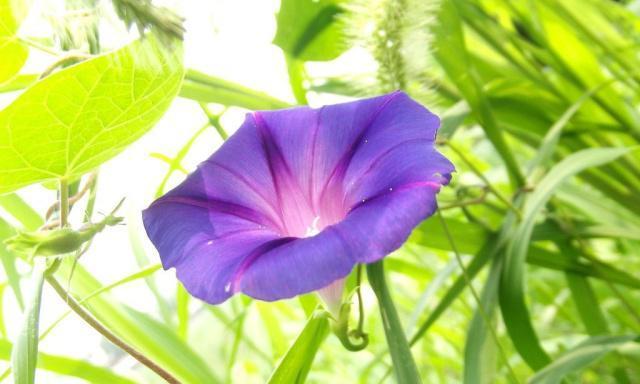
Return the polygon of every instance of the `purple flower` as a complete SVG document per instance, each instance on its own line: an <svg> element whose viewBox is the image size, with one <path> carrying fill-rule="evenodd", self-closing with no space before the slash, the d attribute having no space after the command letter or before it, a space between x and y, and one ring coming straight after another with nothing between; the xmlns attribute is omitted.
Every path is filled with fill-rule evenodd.
<svg viewBox="0 0 640 384"><path fill-rule="evenodd" d="M191 294L213 304L220 303L239 291L257 299L273 301L320 289L348 275L356 264L375 262L401 246L415 226L434 213L438 189L450 180L453 165L433 148L439 119L401 91L388 95L315 109L305 107L251 113L236 133L180 185L156 201L142 213L148 235L158 250L165 269L176 268L178 277Z"/></svg>

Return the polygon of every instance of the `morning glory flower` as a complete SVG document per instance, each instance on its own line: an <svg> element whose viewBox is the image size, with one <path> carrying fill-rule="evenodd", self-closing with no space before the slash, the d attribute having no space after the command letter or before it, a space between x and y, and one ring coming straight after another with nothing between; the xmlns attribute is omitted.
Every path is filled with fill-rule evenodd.
<svg viewBox="0 0 640 384"><path fill-rule="evenodd" d="M142 214L148 236L158 250L165 269L175 268L178 278L192 295L212 304L220 303L239 292L260 300L274 301L321 289L346 277L358 263L373 263L401 246L416 225L435 212L438 189L449 182L454 166L433 147L440 119L399 90L387 95L314 109L307 107L249 113L240 128L209 158L174 189L154 202Z"/></svg>

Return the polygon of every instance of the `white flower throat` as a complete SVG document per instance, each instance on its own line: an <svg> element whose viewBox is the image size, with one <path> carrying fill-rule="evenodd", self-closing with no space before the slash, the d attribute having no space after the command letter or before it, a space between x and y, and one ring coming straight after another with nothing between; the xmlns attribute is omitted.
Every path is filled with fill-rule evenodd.
<svg viewBox="0 0 640 384"><path fill-rule="evenodd" d="M309 227L307 227L304 238L305 237L311 237L316 235L320 232L320 228L319 230L318 225L320 218L319 216L316 216Z"/></svg>

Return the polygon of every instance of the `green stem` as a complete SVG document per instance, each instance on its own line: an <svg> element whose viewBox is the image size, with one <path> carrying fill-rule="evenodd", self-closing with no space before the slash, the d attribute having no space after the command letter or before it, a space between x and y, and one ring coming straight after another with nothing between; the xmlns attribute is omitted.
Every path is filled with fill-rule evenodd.
<svg viewBox="0 0 640 384"><path fill-rule="evenodd" d="M55 291L68 305L72 310L90 326L112 343L117 346L154 372L168 383L177 384L181 383L175 377L134 348L121 339L105 327L79 304L72 296L68 295L65 289L51 274L45 278Z"/></svg>
<svg viewBox="0 0 640 384"><path fill-rule="evenodd" d="M362 296L362 264L357 264L357 288L356 292L358 300L358 311L359 309L358 325L357 329L360 333L364 333L364 304Z"/></svg>
<svg viewBox="0 0 640 384"><path fill-rule="evenodd" d="M476 174L485 184L488 189L502 202L518 216L518 218L521 218L521 213L518 208L515 207L510 200L505 197L497 190L483 173L465 154L463 150L453 143L447 139L446 145L458 155L462 161L466 163L474 174Z"/></svg>
<svg viewBox="0 0 640 384"><path fill-rule="evenodd" d="M208 119L208 123L214 127L221 138L224 142L228 139L228 135L220 123L220 119L224 111L218 114L213 113L207 106L206 103L199 103L201 108L207 117Z"/></svg>
<svg viewBox="0 0 640 384"><path fill-rule="evenodd" d="M304 86L304 81L306 76L304 66L304 62L285 54L285 56L291 89L293 93L297 103L301 105L307 105L308 103L306 96L306 90Z"/></svg>
<svg viewBox="0 0 640 384"><path fill-rule="evenodd" d="M68 183L66 179L62 178L59 183L60 187L59 193L60 193L59 203L60 207L59 211L60 223L60 227L63 228L67 225L69 210L69 192Z"/></svg>

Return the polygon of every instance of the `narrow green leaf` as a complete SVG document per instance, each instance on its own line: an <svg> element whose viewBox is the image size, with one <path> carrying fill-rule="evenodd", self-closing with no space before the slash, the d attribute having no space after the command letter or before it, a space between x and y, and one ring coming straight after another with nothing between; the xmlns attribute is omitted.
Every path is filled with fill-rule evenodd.
<svg viewBox="0 0 640 384"><path fill-rule="evenodd" d="M240 344L244 334L244 329L245 321L247 317L248 305L250 304L250 300L249 302L245 303L245 307L243 308L241 313L235 317L234 322L234 329L233 341L227 364L227 378L230 383L233 379L233 368L236 362L238 355Z"/></svg>
<svg viewBox="0 0 640 384"><path fill-rule="evenodd" d="M451 138L471 112L468 104L463 100L461 100L441 114L441 126L438 132L438 136L444 138Z"/></svg>
<svg viewBox="0 0 640 384"><path fill-rule="evenodd" d="M20 276L16 267L16 255L9 251L4 243L4 241L15 234L15 230L5 221L0 216L0 262L2 265L9 284L15 296L19 306L22 310L24 307L24 301L20 284Z"/></svg>
<svg viewBox="0 0 640 384"><path fill-rule="evenodd" d="M347 47L344 29L338 19L339 15L344 12L340 5L340 0L282 0L277 17L277 31L273 43L277 45L288 55L295 59L306 61L320 61L331 60L339 56Z"/></svg>
<svg viewBox="0 0 640 384"><path fill-rule="evenodd" d="M465 43L465 38L460 17L456 4L458 0L444 0L441 5L438 17L439 22L435 30L436 45L435 56L451 80L466 100L473 114L484 130L488 138L504 161L511 180L516 185L522 185L524 180L514 156L506 142L501 128L497 122L488 99L485 95Z"/></svg>
<svg viewBox="0 0 640 384"><path fill-rule="evenodd" d="M0 113L0 193L8 192L29 184L59 178L70 179L91 170L119 153L128 145L144 134L158 121L170 104L179 89L183 74L181 59L181 48L177 44L174 52L169 53L153 37L149 36L117 51L97 57L59 71L34 84Z"/></svg>
<svg viewBox="0 0 640 384"><path fill-rule="evenodd" d="M134 384L135 381L112 372L110 369L94 365L83 360L81 360L39 352L37 362L37 368L62 375L78 378L94 384ZM12 347L10 342L6 340L0 339L0 359L8 361Z"/></svg>
<svg viewBox="0 0 640 384"><path fill-rule="evenodd" d="M14 77L6 82L0 85L0 93L11 92L21 90L29 86L37 81L39 76L31 74L27 74L23 75L18 75Z"/></svg>
<svg viewBox="0 0 640 384"><path fill-rule="evenodd" d="M94 297L99 296L113 289L131 282L145 277L152 274L161 269L161 264L156 264L147 267L110 284L103 286L82 299L78 300L78 304L84 304ZM40 342L63 320L68 316L74 312L70 309L69 309L54 321L49 326L40 336Z"/></svg>
<svg viewBox="0 0 640 384"><path fill-rule="evenodd" d="M573 272L566 272L565 277L568 286L571 292L573 301L575 304L579 315L589 335L594 336L608 333L608 329L607 322L600 304L589 280L585 277ZM557 242L558 247L562 253L567 255L574 260L578 260L580 255L578 250L569 242Z"/></svg>
<svg viewBox="0 0 640 384"><path fill-rule="evenodd" d="M16 35L22 16L15 6L18 2L10 0L0 0L0 57L2 57L2 64L0 67L0 84L4 83L12 78L22 67L26 61L29 52L28 47L18 40Z"/></svg>
<svg viewBox="0 0 640 384"><path fill-rule="evenodd" d="M0 283L0 334L1 336L6 338L7 335L6 330L4 314L4 298L5 288L7 287L6 283L2 283L1 285Z"/></svg>
<svg viewBox="0 0 640 384"><path fill-rule="evenodd" d="M451 259L446 266L439 271L432 280L431 279L423 292L417 302L410 318L407 324L407 334L412 333L419 320L421 315L425 311L430 300L432 300L441 287L445 285L445 284L451 276L459 267L456 259ZM389 258L384 262L390 262Z"/></svg>
<svg viewBox="0 0 640 384"><path fill-rule="evenodd" d="M46 267L43 263L36 263L32 271L31 282L31 291L26 303L22 324L11 353L11 360L14 373L14 380L15 384L31 384L35 383L35 374L38 352L38 346L39 320L43 286Z"/></svg>
<svg viewBox="0 0 640 384"><path fill-rule="evenodd" d="M556 149L557 144L561 136L564 129L568 123L586 101L594 95L598 91L611 82L606 82L595 88L586 92L572 104L547 132L539 146L538 150L533 160L529 165L529 174L534 172L546 162L550 160Z"/></svg>
<svg viewBox="0 0 640 384"><path fill-rule="evenodd" d="M319 348L322 343L329 333L329 321L327 312L320 310L316 310L312 315L302 331L274 371L268 381L269 384L300 384L304 383Z"/></svg>
<svg viewBox="0 0 640 384"><path fill-rule="evenodd" d="M388 346L391 356L393 364L393 370L399 384L400 383L407 384L422 383L402 326L394 305L384 277L383 260L375 263L367 265L367 274L369 282L378 300L380 310Z"/></svg>
<svg viewBox="0 0 640 384"><path fill-rule="evenodd" d="M447 225L451 232L455 234L457 242L458 251L463 254L475 254L480 248L489 234L487 230L478 224L451 218L445 218ZM432 217L421 223L412 233L408 242L422 245L428 247L442 250L451 251L451 245L447 240L443 227L437 219Z"/></svg>
<svg viewBox="0 0 640 384"><path fill-rule="evenodd" d="M460 276L442 297L440 301L434 309L430 312L428 317L424 320L418 329L410 339L410 345L415 344L429 329L451 305L451 303L457 299L460 294L467 286L465 276ZM467 276L472 282L475 277L493 257L497 251L495 246L496 240L496 236L490 236L468 265L464 266L467 272Z"/></svg>
<svg viewBox="0 0 640 384"><path fill-rule="evenodd" d="M464 384L475 384L494 383L496 371L496 353L497 347L496 342L488 328L495 329L495 310L497 306L497 294L499 283L502 264L499 260L492 263L492 267L484 287L479 304L483 308L477 308L473 316L466 339L464 357Z"/></svg>
<svg viewBox="0 0 640 384"><path fill-rule="evenodd" d="M173 158L166 161L169 167L162 180L158 186L155 193L155 198L159 198L161 196L165 193L166 185L172 175L176 171L183 170L182 166L182 162L185 157L189 152L193 144L195 143L202 133L204 133L210 126L209 122L195 132L183 145ZM225 137L222 138L226 139Z"/></svg>
<svg viewBox="0 0 640 384"><path fill-rule="evenodd" d="M602 263L592 263L575 260L562 252L552 252L540 247L534 246L529 248L527 256L527 263L529 264L551 269L579 274L583 276L593 277L601 280L624 285L631 288L640 289L640 279L626 272Z"/></svg>
<svg viewBox="0 0 640 384"><path fill-rule="evenodd" d="M263 323L267 331L271 345L272 353L275 357L283 355L286 351L287 347L286 343L286 339L280 325L280 323L276 315L272 309L273 306L269 303L257 301L255 303Z"/></svg>
<svg viewBox="0 0 640 384"><path fill-rule="evenodd" d="M274 98L264 93L218 78L190 69L186 73L179 96L206 103L215 103L227 106L235 106L245 108L251 110L267 110L285 108L290 107L290 104Z"/></svg>
<svg viewBox="0 0 640 384"><path fill-rule="evenodd" d="M149 265L150 260L144 249L140 235L142 231L140 223L139 212L134 212L136 217L129 216L127 222L127 229L129 238L129 242L137 265L142 268L144 266ZM157 302L161 317L166 324L173 324L174 322L173 315L165 298L161 295L156 283L154 276L147 276L144 280L147 286Z"/></svg>
<svg viewBox="0 0 640 384"><path fill-rule="evenodd" d="M538 372L529 380L529 384L555 384L560 383L565 376L570 373L579 371L589 366L607 354L615 350L626 343L634 341L640 343L640 337L637 335L625 335L623 336L598 336L592 337L579 344L575 347L564 353L543 369Z"/></svg>
<svg viewBox="0 0 640 384"><path fill-rule="evenodd" d="M299 295L298 300L301 306L304 311L306 316L311 316L319 303L318 296L314 293L306 293L308 294Z"/></svg>
<svg viewBox="0 0 640 384"><path fill-rule="evenodd" d="M567 283L572 295L573 300L576 305L579 315L589 335L593 335L606 334L608 330L607 323L594 291L589 281L583 276L568 271L565 275Z"/></svg>
<svg viewBox="0 0 640 384"><path fill-rule="evenodd" d="M206 307L213 316L225 326L227 330L231 332L234 331L235 325L233 320L228 317L220 307L212 305L207 305ZM244 337L239 340L242 342L253 352L259 357L268 365L273 365L271 357L260 348L251 338ZM286 345L285 348L286 351Z"/></svg>
<svg viewBox="0 0 640 384"><path fill-rule="evenodd" d="M16 194L5 194L0 196L0 207L3 208L23 225L25 229L32 231L38 229L42 224L42 218L36 211Z"/></svg>
<svg viewBox="0 0 640 384"><path fill-rule="evenodd" d="M176 308L178 320L178 326L177 333L182 339L187 340L188 327L189 321L189 302L190 297L188 293L182 284L178 281L176 288Z"/></svg>
<svg viewBox="0 0 640 384"><path fill-rule="evenodd" d="M535 370L542 368L550 362L549 357L541 346L532 324L530 315L524 299L524 273L526 257L537 216L560 184L567 179L588 168L605 164L629 152L628 148L593 148L583 150L573 154L555 165L547 175L542 179L533 192L526 200L523 211L523 219L516 229L508 246L499 292L501 309L506 327L515 347L529 366Z"/></svg>

